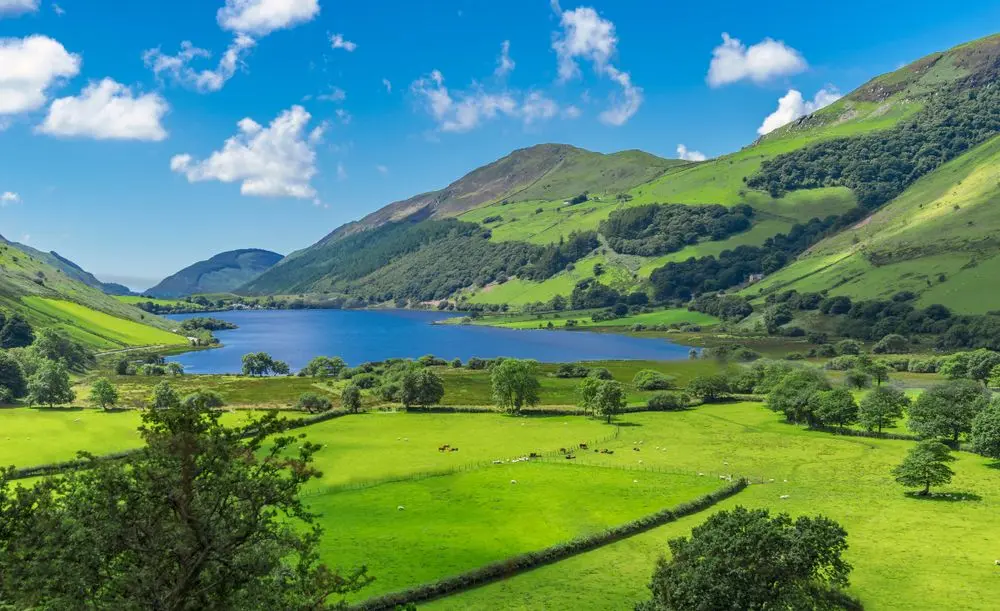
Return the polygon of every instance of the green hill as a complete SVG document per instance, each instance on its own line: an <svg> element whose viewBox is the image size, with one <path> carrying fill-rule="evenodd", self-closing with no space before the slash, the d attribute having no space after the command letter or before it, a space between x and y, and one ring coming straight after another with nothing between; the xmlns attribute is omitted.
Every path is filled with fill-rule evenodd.
<svg viewBox="0 0 1000 611"><path fill-rule="evenodd" d="M792 288L875 297L903 288L920 293L924 302L941 301L969 313L992 308L971 296L970 289L991 270L996 250L987 235L992 229L990 200L996 198L991 138L1000 131L1000 98L996 85L1000 71L1000 36L992 36L928 56L889 74L878 76L830 106L779 129L734 153L700 163L670 163L637 151L601 155L562 145L541 145L519 151L475 171L445 189L398 202L334 232L315 245L294 254L242 289L251 293L322 293L357 298L367 302L463 299L472 303L520 306L569 295L578 282L592 278L621 292L644 291L657 300L683 300L701 292L735 288L756 274L766 278L748 293ZM749 223L734 230L699 225L697 207L708 205L746 210ZM672 205L676 219L662 222L659 236L640 222L654 205ZM927 214L952 205L950 216ZM556 246L568 243L570 254Z"/></svg>
<svg viewBox="0 0 1000 611"><path fill-rule="evenodd" d="M187 338L172 332L174 325L169 321L146 313L82 282L66 272L49 264L49 256L37 257L9 243L0 244L0 309L22 314L34 328L57 327L66 331L77 340L95 349L111 349L134 346L187 344Z"/></svg>
<svg viewBox="0 0 1000 611"><path fill-rule="evenodd" d="M106 283L101 281L74 262L60 255L54 251L46 252L40 251L24 244L10 241L0 235L0 243L11 246L29 255L62 272L67 276L86 285L97 289L109 295L128 295L132 293L128 287L115 283Z"/></svg>
<svg viewBox="0 0 1000 611"><path fill-rule="evenodd" d="M282 260L282 255L270 251L258 249L243 249L220 253L207 260L198 262L181 270L144 292L144 296L169 299L196 294L211 293L226 293L250 281Z"/></svg>

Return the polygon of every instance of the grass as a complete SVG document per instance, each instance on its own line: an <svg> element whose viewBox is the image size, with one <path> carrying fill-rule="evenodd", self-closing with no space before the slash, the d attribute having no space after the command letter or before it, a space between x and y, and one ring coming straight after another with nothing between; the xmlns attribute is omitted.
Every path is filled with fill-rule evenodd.
<svg viewBox="0 0 1000 611"><path fill-rule="evenodd" d="M535 550L628 521L718 489L720 482L691 475L655 473L636 474L622 470L553 463L527 463L494 466L474 471L312 497L307 500L309 507L319 513L326 527L323 555L330 561L345 567L365 564L377 581L355 597L361 599L454 575L517 554Z"/></svg>
<svg viewBox="0 0 1000 611"><path fill-rule="evenodd" d="M792 264L744 292L751 296L778 290L821 291L863 299L885 298L898 291L907 290L918 293L920 305L943 304L963 313L984 313L992 309L1000 294L1000 289L991 280L1000 269L994 242L1000 227L1000 217L994 205L1000 193L1000 137L996 137L922 178L864 223L821 242Z"/></svg>
<svg viewBox="0 0 1000 611"><path fill-rule="evenodd" d="M184 336L140 323L135 321L110 315L69 301L30 296L22 299L26 306L57 321L58 325L77 337L82 333L98 337L113 345L138 346L163 345L183 345L189 342Z"/></svg>
<svg viewBox="0 0 1000 611"><path fill-rule="evenodd" d="M718 318L710 315L681 308L674 308L627 316L615 319L595 322L591 318L592 312L575 311L541 314L497 315L474 320L473 324L519 329L529 329L546 328L549 322L556 328L565 328L567 320L575 320L578 328L597 328L609 327L613 328L630 327L637 324L648 325L667 325L681 323L704 325L714 325L720 322Z"/></svg>
<svg viewBox="0 0 1000 611"><path fill-rule="evenodd" d="M952 608L959 600L963 609L993 609L996 584L995 560L1000 534L992 525L1000 504L1000 479L984 458L958 452L955 481L939 491L971 494L968 500L949 502L941 495L927 501L910 497L892 480L889 472L913 443L841 437L811 432L786 424L758 403L709 406L683 413L630 415L614 456L580 455L578 462L639 469L651 466L704 472L708 478L727 472L762 478L768 483L755 485L710 512L737 506L764 507L797 515L822 513L840 522L848 532L848 559L854 566L851 593L860 597L868 609L913 608ZM619 543L503 581L427 605L428 609L593 609L626 608L643 597L655 557L666 552L666 539L686 534L710 514L702 513ZM630 444L643 440L638 453L629 451Z"/></svg>
<svg viewBox="0 0 1000 611"><path fill-rule="evenodd" d="M178 299L164 299L129 295L127 296L115 296L115 299L123 303L134 305L142 303L152 303L159 306L180 307L195 309L200 309L203 307L198 304Z"/></svg>

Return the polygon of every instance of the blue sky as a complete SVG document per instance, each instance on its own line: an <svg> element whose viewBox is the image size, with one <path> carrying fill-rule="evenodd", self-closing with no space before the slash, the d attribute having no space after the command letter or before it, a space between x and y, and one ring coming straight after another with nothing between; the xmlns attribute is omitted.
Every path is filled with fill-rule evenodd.
<svg viewBox="0 0 1000 611"><path fill-rule="evenodd" d="M949 5L919 1L841 2L821 14L796 2L670 2L627 0L553 4L547 0L362 2L325 0L0 0L0 234L67 256L101 277L142 289L181 267L224 250L256 246L286 253L309 245L338 226L397 199L438 188L513 149L542 142L563 142L603 152L635 148L675 158L680 144L712 158L753 141L767 118L772 127L925 54L993 33L1000 22L1000 4L975 0Z"/></svg>

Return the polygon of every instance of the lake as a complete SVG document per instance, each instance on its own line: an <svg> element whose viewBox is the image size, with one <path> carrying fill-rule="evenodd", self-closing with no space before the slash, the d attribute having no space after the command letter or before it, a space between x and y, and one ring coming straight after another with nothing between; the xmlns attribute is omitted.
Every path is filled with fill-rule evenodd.
<svg viewBox="0 0 1000 611"><path fill-rule="evenodd" d="M432 322L456 316L452 313L399 310L269 310L265 311L231 311L202 314L170 315L169 319L178 320L200 316L209 316L235 323L240 329L215 332L224 347L181 354L170 359L182 364L188 373L236 373L241 371L241 358L245 353L262 351L288 363L293 371L305 366L315 355L340 356L351 365L391 358L416 358L429 353L447 359L490 358L500 356L535 359L544 362L629 359L674 360L687 358L689 348L659 339L629 337L624 335L575 331L518 330L474 326L436 325Z"/></svg>

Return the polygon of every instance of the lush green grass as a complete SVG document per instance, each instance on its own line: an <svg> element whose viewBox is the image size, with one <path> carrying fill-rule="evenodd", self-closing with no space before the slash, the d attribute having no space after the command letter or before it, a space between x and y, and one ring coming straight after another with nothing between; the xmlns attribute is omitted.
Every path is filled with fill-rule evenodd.
<svg viewBox="0 0 1000 611"><path fill-rule="evenodd" d="M1000 268L994 237L1000 229L1000 216L994 204L1000 195L1000 137L996 137L924 177L868 220L818 244L792 264L745 291L749 295L793 288L801 292L828 290L830 294L862 299L884 298L898 291L907 290L918 293L921 306L939 302L963 313L982 313L994 309L1000 290L992 280Z"/></svg>
<svg viewBox="0 0 1000 611"><path fill-rule="evenodd" d="M556 328L565 327L568 320L575 320L577 327L587 328L600 327L610 327L614 328L629 327L638 324L647 325L667 325L679 323L685 323L701 325L713 325L721 322L716 317L702 313L680 308L674 308L627 316L611 320L593 322L591 312L573 311L558 312L558 318L554 313L538 314L523 314L507 316L499 315L474 320L473 324L519 329L530 329L547 328L549 322Z"/></svg>
<svg viewBox="0 0 1000 611"><path fill-rule="evenodd" d="M115 299L124 303L132 305L143 303L152 303L159 306L182 307L196 309L202 308L197 304L178 299L164 299L139 296L115 296Z"/></svg>
<svg viewBox="0 0 1000 611"><path fill-rule="evenodd" d="M867 609L939 608L994 609L997 571L993 563L1000 540L994 519L1000 507L1000 477L988 460L966 453L957 454L955 482L941 490L969 495L963 500L909 498L889 473L913 443L841 437L807 431L781 422L781 418L755 403L707 406L684 413L651 413L631 415L613 456L581 455L577 460L589 464L698 470L711 479L727 473L763 478L766 484L754 486L714 510L743 505L801 514L822 513L840 522L848 532L848 559L854 566L851 592L861 598ZM593 609L626 608L644 596L655 557L666 552L666 539L685 534L709 514L704 513L586 554L429 605L430 609ZM628 450L632 443L640 441L641 453Z"/></svg>
<svg viewBox="0 0 1000 611"><path fill-rule="evenodd" d="M521 553L532 551L631 520L700 496L719 487L720 482L692 474L632 473L624 470L574 465L568 464L530 463L500 465L458 474L389 484L365 489L332 493L306 499L310 507L319 513L326 528L323 555L329 562L342 567L365 564L377 581L355 598L364 598L440 579Z"/></svg>
<svg viewBox="0 0 1000 611"><path fill-rule="evenodd" d="M0 411L0 466L15 465L21 467L73 459L77 451L86 451L97 454L101 454L138 447L142 443L136 430L141 419L138 412L105 413L95 410L43 410L20 408L7 408Z"/></svg>
<svg viewBox="0 0 1000 611"><path fill-rule="evenodd" d="M157 345L185 345L189 341L183 336L127 319L110 315L73 302L32 296L21 298L26 306L59 322L59 326L71 331L81 331L87 334L99 337L114 345L142 346Z"/></svg>

